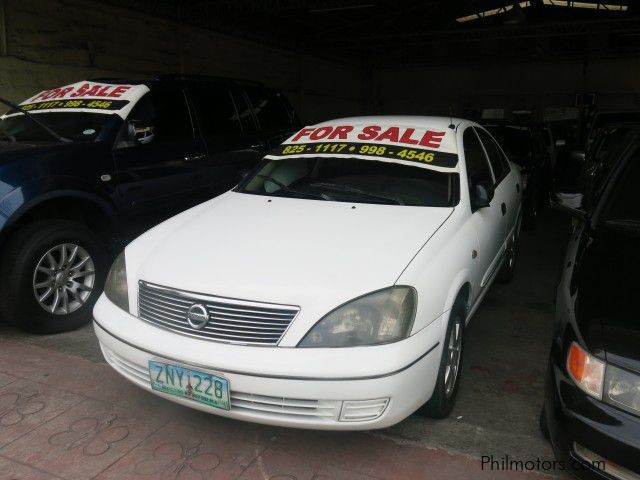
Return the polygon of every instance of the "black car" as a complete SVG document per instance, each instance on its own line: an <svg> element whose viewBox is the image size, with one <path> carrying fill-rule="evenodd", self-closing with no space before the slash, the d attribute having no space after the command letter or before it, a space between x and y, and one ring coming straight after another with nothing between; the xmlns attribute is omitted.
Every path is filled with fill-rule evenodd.
<svg viewBox="0 0 640 480"><path fill-rule="evenodd" d="M640 284L640 201L638 195L640 180L640 130L633 130L619 139L623 144L616 147L618 155L608 172L597 180L591 191L591 199L586 210L576 210L560 207L573 215L575 219L557 294L556 317L546 383L545 404L541 417L541 427L550 439L557 456L568 465L586 461L594 468L576 468L573 472L581 478L628 479L640 478L640 315L635 300Z"/></svg>
<svg viewBox="0 0 640 480"><path fill-rule="evenodd" d="M544 205L551 187L551 156L544 140L546 134L542 126L536 126L527 124L504 122L485 123L485 127L498 141L511 161L515 163L521 170L523 181L523 225L525 229L532 230L535 226L539 208Z"/></svg>
<svg viewBox="0 0 640 480"><path fill-rule="evenodd" d="M112 255L126 241L170 216L219 194L237 184L242 171L253 168L265 153L300 127L293 109L281 93L256 83L236 80L192 77L166 77L147 80L107 79L83 82L38 93L18 106L2 99L10 109L0 120L0 310L3 319L33 332L56 332L76 328L89 319L92 306L101 290Z"/></svg>

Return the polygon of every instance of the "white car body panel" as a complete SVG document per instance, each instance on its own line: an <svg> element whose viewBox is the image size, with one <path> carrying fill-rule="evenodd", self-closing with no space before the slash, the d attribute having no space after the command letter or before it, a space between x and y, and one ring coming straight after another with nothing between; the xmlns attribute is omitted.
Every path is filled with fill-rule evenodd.
<svg viewBox="0 0 640 480"><path fill-rule="evenodd" d="M520 174L515 166L497 186L491 206L472 212L467 183L462 135L467 128L480 126L466 120L432 117L363 117L354 119L340 119L310 127L307 136L321 126L354 125L353 136L370 124L412 127L426 138L431 129L444 138L448 155L458 153L457 165L420 165L434 170L460 172L460 199L455 207L426 207L340 202L228 192L162 223L132 242L125 250L130 309L124 312L103 295L94 309L95 329L108 362L119 372L142 387L149 389L147 362L152 359L165 359L222 375L231 382L232 411L222 411L178 397L157 393L175 402L233 418L285 426L326 429L361 429L382 428L401 421L432 396L436 381L450 312L461 293L469 320L500 269L506 245L518 229L520 213ZM199 294L300 307L299 312L277 346L250 346L194 338L169 331L138 319L137 295L139 281ZM407 285L417 290L416 316L408 338L384 345L339 348L295 348L312 327L329 312L352 299L394 285ZM249 409L243 399L248 395L310 401L333 408L334 417L305 417ZM343 422L340 411L350 400L390 399L383 413L375 420ZM363 161L378 160L363 156Z"/></svg>

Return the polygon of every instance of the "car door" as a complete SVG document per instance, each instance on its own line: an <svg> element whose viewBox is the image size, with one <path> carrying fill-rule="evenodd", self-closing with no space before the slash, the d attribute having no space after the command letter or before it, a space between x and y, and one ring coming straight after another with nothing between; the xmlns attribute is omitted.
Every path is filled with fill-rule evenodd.
<svg viewBox="0 0 640 480"><path fill-rule="evenodd" d="M115 146L113 154L117 173L117 188L119 196L119 206L128 229L135 234L197 203L192 194L194 184L197 180L198 172L192 167L191 159L205 155L205 144L196 134L192 117L183 88L179 84L165 87L157 86L139 100L128 117ZM141 144L129 136L127 125L131 121L137 121L151 126L154 135Z"/></svg>
<svg viewBox="0 0 640 480"><path fill-rule="evenodd" d="M484 290L495 275L501 259L505 234L501 202L494 196L488 207L476 209L471 206L471 222L478 238L479 247L476 259L476 268L473 273L475 287L478 295ZM470 198L474 198L476 185L481 184L489 188L493 185L495 180L484 149L474 128L469 126L463 133L463 143L467 180Z"/></svg>
<svg viewBox="0 0 640 480"><path fill-rule="evenodd" d="M239 182L241 171L253 168L265 154L265 145L256 128L255 123L241 94L233 84L224 82L191 82L188 87L189 95L196 113L200 132L206 144L207 155L190 163L200 171L199 184L205 196L212 197L230 188Z"/></svg>
<svg viewBox="0 0 640 480"><path fill-rule="evenodd" d="M502 225L505 241L509 238L516 223L519 204L518 199L520 187L511 174L511 168L504 154L497 143L489 133L481 128L476 128L478 134L483 145L493 173L494 179L494 201L500 206Z"/></svg>

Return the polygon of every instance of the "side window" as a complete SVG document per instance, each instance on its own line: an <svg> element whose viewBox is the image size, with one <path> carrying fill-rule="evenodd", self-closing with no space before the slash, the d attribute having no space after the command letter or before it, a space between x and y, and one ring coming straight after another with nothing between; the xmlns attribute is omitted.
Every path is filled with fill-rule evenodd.
<svg viewBox="0 0 640 480"><path fill-rule="evenodd" d="M256 126L252 117L251 110L244 95L240 91L235 91L231 94L235 103L239 120L241 122L242 128L245 133L252 133L256 131Z"/></svg>
<svg viewBox="0 0 640 480"><path fill-rule="evenodd" d="M640 181L640 150L637 150L628 161L624 171L620 177L607 208L607 212L605 216L606 220L628 220L640 222L640 204L637 200L638 195L637 191L637 187Z"/></svg>
<svg viewBox="0 0 640 480"><path fill-rule="evenodd" d="M280 93L262 88L256 87L246 87L246 91L251 103L253 111L262 129L268 131L290 129L294 122L290 111Z"/></svg>
<svg viewBox="0 0 640 480"><path fill-rule="evenodd" d="M475 186L479 184L490 186L494 183L490 168L483 148L478 137L472 128L467 128L463 135L463 143L470 195L473 196Z"/></svg>
<svg viewBox="0 0 640 480"><path fill-rule="evenodd" d="M154 142L169 142L192 139L194 137L193 126L183 90L178 88L155 90L145 95L136 105L129 116L129 119L151 122L154 128Z"/></svg>
<svg viewBox="0 0 640 480"><path fill-rule="evenodd" d="M509 174L509 167L502 152L492 137L485 131L481 129L476 129L477 132L487 153L495 178L495 184L499 183Z"/></svg>
<svg viewBox="0 0 640 480"><path fill-rule="evenodd" d="M231 93L228 88L223 85L207 84L195 84L189 88L198 116L200 126L203 136L208 137L218 135L224 135L237 134L241 133L241 125L237 110L231 97Z"/></svg>

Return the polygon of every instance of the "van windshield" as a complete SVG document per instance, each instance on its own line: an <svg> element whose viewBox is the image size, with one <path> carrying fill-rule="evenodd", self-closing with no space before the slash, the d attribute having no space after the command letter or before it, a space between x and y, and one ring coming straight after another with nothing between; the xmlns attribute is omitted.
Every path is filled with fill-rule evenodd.
<svg viewBox="0 0 640 480"><path fill-rule="evenodd" d="M76 142L85 142L96 141L101 133L114 119L115 115L101 113L79 112L45 112L31 113L61 136ZM18 141L51 142L52 138L50 133L24 114L14 114L0 120L0 138L5 139L14 139Z"/></svg>
<svg viewBox="0 0 640 480"><path fill-rule="evenodd" d="M310 158L289 158L282 160L265 160L251 176L240 187L238 191L252 194L361 203L369 203L437 207L451 207L458 203L459 182L457 173L447 173L395 163L352 158L324 157L312 157Z"/></svg>

